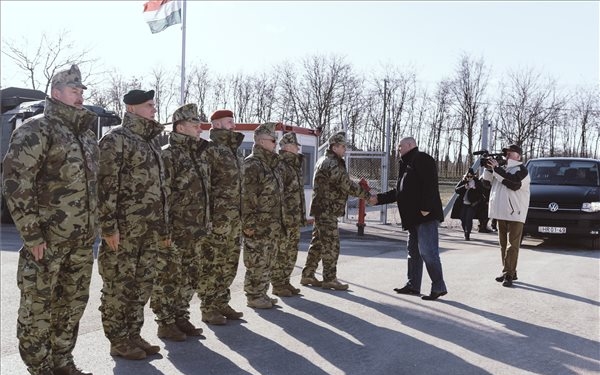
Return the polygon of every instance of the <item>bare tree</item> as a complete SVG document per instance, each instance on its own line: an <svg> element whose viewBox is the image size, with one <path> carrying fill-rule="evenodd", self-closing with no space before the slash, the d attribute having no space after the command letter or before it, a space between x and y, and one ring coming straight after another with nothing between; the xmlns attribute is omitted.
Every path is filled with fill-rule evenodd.
<svg viewBox="0 0 600 375"><path fill-rule="evenodd" d="M508 83L503 84L498 105L498 131L505 141L522 145L526 144L530 145L528 150L532 150L531 144L543 137L548 137L542 130L549 127L552 122L556 122L564 103L556 94L556 83L550 79L543 83L540 74L530 69L508 73Z"/></svg>
<svg viewBox="0 0 600 375"><path fill-rule="evenodd" d="M580 88L577 92L574 98L574 106L573 115L579 134L579 156L584 157L588 157L593 153L590 147L590 141L594 141L594 138L598 139L598 121L600 118L600 114L598 110L600 102L598 98L600 96L597 88ZM595 132L593 130L596 123Z"/></svg>
<svg viewBox="0 0 600 375"><path fill-rule="evenodd" d="M168 119L171 113L172 108L171 107L176 104L176 95L178 87L176 82L178 81L176 75L173 71L169 72L162 67L157 67L152 70L152 82L151 84L155 92L154 99L158 116L156 121L161 122Z"/></svg>
<svg viewBox="0 0 600 375"><path fill-rule="evenodd" d="M92 75L92 66L98 59L90 57L90 49L84 48L76 48L74 42L70 39L67 31L62 31L54 40L46 34L42 34L35 50L28 50L29 41L25 40L20 42L3 40L2 54L10 58L23 73L26 78L23 82L33 89L43 91L48 94L52 78L56 72L65 68L73 64L78 64L82 72L82 80L91 86L95 83L89 80ZM87 70L81 66L90 64Z"/></svg>
<svg viewBox="0 0 600 375"><path fill-rule="evenodd" d="M476 124L479 119L483 96L488 82L488 73L484 63L483 59L475 60L467 55L463 55L455 72L456 76L451 87L453 98L460 118L461 142L462 136L466 137L467 153L468 165L472 164L473 160L473 146L476 134ZM458 168L461 169L462 157L462 147L458 149Z"/></svg>
<svg viewBox="0 0 600 375"><path fill-rule="evenodd" d="M189 74L188 86L189 98L190 101L197 103L201 120L206 122L208 120L207 111L213 110L207 108L207 96L211 83L209 76L209 69L204 63L199 65L193 65ZM186 97L186 103L188 100Z"/></svg>

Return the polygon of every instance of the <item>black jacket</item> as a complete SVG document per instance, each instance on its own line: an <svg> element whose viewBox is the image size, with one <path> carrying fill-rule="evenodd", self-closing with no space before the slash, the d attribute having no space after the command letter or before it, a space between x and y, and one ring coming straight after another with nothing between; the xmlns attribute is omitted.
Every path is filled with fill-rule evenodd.
<svg viewBox="0 0 600 375"><path fill-rule="evenodd" d="M473 181L475 182L475 188L466 190L466 186L467 180L461 179L455 187L455 191L458 195L458 196L453 206L450 217L456 219L461 219L461 210L462 210L465 193L468 193L467 197L471 203L471 205L476 211L476 217L479 218L481 217L479 208L482 205L486 205L484 190L485 190L482 183L479 179L475 177ZM486 212L484 216L488 214Z"/></svg>
<svg viewBox="0 0 600 375"><path fill-rule="evenodd" d="M419 151L416 147L401 158L399 165L399 177L396 189L393 189L385 193L381 193L377 195L378 204L387 204L397 202L403 228L410 229L419 224L434 220L443 221L443 212L441 200L439 192L437 168L435 160L429 154ZM426 216L422 216L421 211L427 211L430 213ZM402 190L400 187L402 182Z"/></svg>

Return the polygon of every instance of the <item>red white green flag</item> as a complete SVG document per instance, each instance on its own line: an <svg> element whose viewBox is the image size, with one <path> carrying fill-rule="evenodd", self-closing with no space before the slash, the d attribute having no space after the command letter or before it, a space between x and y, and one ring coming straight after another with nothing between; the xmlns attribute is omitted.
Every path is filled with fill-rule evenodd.
<svg viewBox="0 0 600 375"><path fill-rule="evenodd" d="M152 33L157 33L162 31L168 27L182 22L181 11L181 1L175 0L154 0L144 3L144 16L150 28Z"/></svg>

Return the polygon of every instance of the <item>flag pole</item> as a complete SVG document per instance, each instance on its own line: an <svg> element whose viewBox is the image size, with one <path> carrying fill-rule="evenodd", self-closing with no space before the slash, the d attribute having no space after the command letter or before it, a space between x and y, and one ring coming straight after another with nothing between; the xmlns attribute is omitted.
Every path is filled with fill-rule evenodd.
<svg viewBox="0 0 600 375"><path fill-rule="evenodd" d="M182 11L182 45L181 68L181 76L180 105L184 105L185 95L185 62L186 40L186 20L187 12L186 5L186 0L182 0L183 4Z"/></svg>

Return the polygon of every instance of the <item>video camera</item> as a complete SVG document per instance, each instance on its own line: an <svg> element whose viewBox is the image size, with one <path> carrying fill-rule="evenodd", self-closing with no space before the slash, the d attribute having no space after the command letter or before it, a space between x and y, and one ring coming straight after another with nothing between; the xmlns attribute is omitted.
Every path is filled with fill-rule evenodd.
<svg viewBox="0 0 600 375"><path fill-rule="evenodd" d="M499 165L504 165L506 162L505 157L504 159L505 154L503 153L490 153L486 150L479 150L481 151L476 151L471 154L475 156L480 156L480 162L479 166L486 167L489 160L493 159L497 161Z"/></svg>

